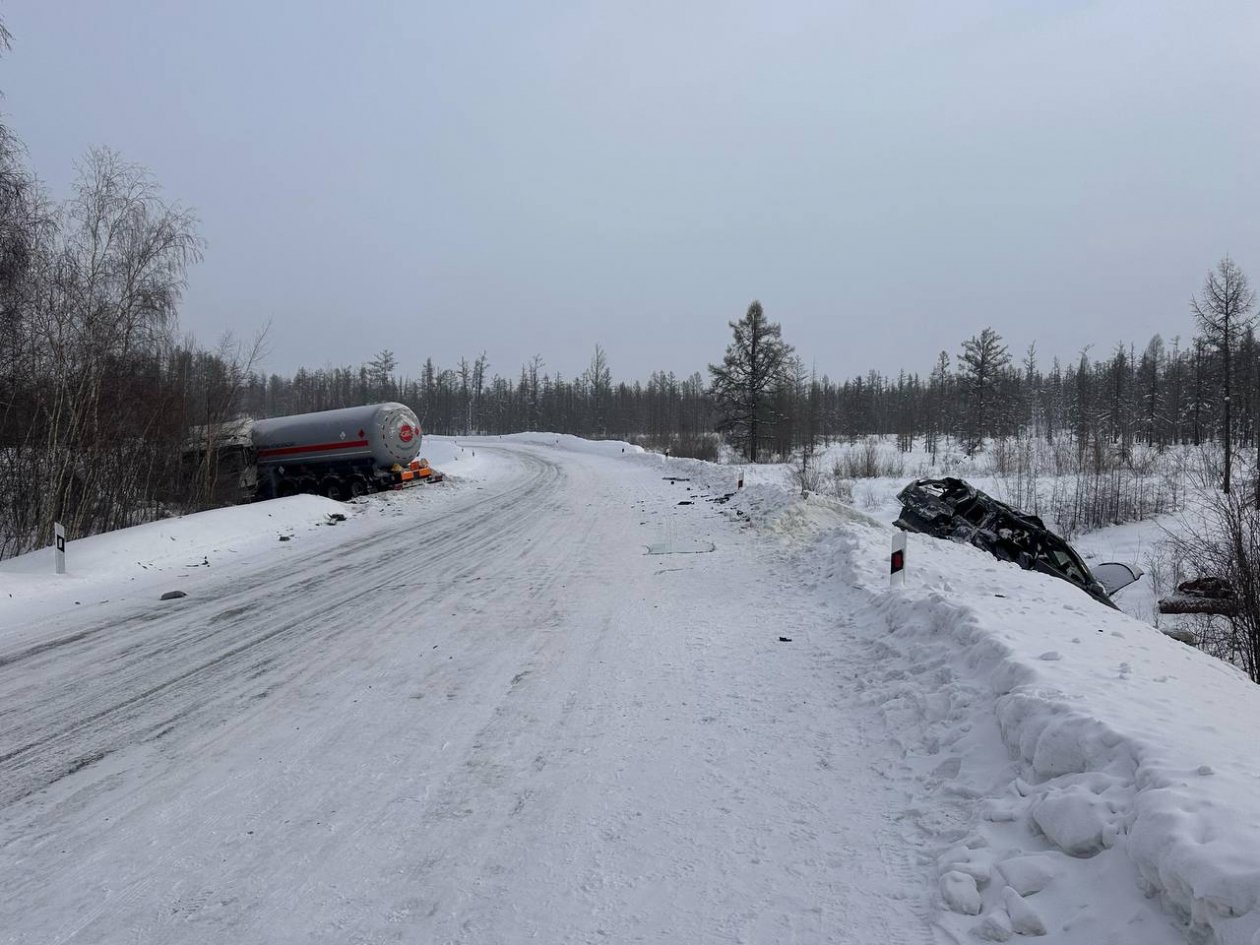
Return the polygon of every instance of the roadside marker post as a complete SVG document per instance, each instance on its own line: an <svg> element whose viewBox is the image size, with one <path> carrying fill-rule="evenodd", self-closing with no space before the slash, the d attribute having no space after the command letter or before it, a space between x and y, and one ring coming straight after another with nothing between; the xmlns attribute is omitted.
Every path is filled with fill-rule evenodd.
<svg viewBox="0 0 1260 945"><path fill-rule="evenodd" d="M893 534L890 561L890 589L905 587L906 538L906 532L899 529Z"/></svg>
<svg viewBox="0 0 1260 945"><path fill-rule="evenodd" d="M741 467L738 474L737 485L737 491L744 489L744 471L742 467Z"/></svg>
<svg viewBox="0 0 1260 945"><path fill-rule="evenodd" d="M66 574L65 553L65 547L66 543L64 526L60 523L55 523L54 527L55 537L55 570L57 574Z"/></svg>

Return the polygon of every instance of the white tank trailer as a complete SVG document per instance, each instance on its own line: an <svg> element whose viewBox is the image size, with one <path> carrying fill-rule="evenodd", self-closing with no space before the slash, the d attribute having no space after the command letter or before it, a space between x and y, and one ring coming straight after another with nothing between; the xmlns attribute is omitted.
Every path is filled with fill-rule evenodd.
<svg viewBox="0 0 1260 945"><path fill-rule="evenodd" d="M256 498L270 498L310 492L341 500L388 488L398 483L409 463L419 454L422 436L419 421L412 410L401 403L384 403L259 420L254 422L250 433L257 475Z"/></svg>

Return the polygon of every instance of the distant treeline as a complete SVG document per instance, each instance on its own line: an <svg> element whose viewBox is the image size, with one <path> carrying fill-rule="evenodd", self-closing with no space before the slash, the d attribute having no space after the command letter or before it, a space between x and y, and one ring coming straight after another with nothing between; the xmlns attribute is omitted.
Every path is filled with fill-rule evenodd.
<svg viewBox="0 0 1260 945"><path fill-rule="evenodd" d="M808 375L796 359L785 377L771 387L764 419L763 456L785 458L818 439L845 440L871 434L894 436L907 451L915 442L931 451L947 438L973 449L987 439L1070 434L1083 445L1098 439L1124 451L1135 445L1197 444L1218 439L1222 433L1224 394L1222 353L1205 335L1167 343L1157 335L1140 350L1121 343L1103 358L1084 352L1074 362L1041 364L1033 347L1015 361L997 334L987 329L962 343L956 358L943 351L930 372L886 376L878 372L840 381ZM603 349L598 349L589 369L573 378L547 372L539 357L510 377L490 374L485 355L449 370L425 361L417 379L396 373L394 356L386 350L366 366L297 371L292 377L250 375L241 388L241 410L255 416L305 412L380 400L398 400L416 409L429 433L452 435L546 430L590 437L647 438L659 444L699 441L716 429L721 413L701 372L680 379L674 373L656 372L645 382L611 381ZM1248 325L1232 348L1234 441L1254 447L1260 403L1260 346Z"/></svg>
<svg viewBox="0 0 1260 945"><path fill-rule="evenodd" d="M454 369L440 368L427 359L415 379L397 374L394 355L386 350L365 366L297 371L292 377L252 375L242 388L242 409L253 416L270 416L327 409L375 401L396 400L414 408L426 432L443 435L494 434L539 430L595 437L629 439L648 437L666 444L672 439L701 443L714 428L714 408L703 376L697 372L681 380L671 373L655 372L646 383L613 382L603 349L598 347L588 370L571 379L545 371L542 357L536 357L511 378L489 373L489 363L484 354L474 360L462 359Z"/></svg>

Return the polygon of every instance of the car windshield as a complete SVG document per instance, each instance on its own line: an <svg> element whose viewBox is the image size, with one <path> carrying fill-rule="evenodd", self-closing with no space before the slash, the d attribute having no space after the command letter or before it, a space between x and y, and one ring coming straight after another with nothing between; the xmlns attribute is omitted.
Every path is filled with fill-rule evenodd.
<svg viewBox="0 0 1260 945"><path fill-rule="evenodd" d="M1057 569L1072 580L1079 583L1087 583L1087 579L1081 566L1071 554L1061 549L1052 549L1050 552L1052 561Z"/></svg>

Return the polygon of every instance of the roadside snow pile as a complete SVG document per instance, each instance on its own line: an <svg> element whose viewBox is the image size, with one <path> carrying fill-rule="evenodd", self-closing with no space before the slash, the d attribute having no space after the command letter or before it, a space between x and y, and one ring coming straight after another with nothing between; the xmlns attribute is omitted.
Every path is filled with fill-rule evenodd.
<svg viewBox="0 0 1260 945"><path fill-rule="evenodd" d="M785 515L792 517L802 514L801 505L790 482L791 471L783 466L728 466L690 458L670 457L641 451L641 455L628 458L658 472L664 478L684 480L690 485L696 500L716 503L722 511L750 526L772 528ZM777 530L784 538L794 533L794 527L778 526ZM829 525L835 521L828 518Z"/></svg>
<svg viewBox="0 0 1260 945"><path fill-rule="evenodd" d="M197 577L229 559L239 562L254 556L300 555L292 540L328 525L370 514L402 518L450 501L444 486L423 484L398 492L388 491L343 504L320 496L301 495L175 517L66 542L67 574L56 575L52 546L0 562L0 634L30 625L38 617L90 601L97 602L105 587L127 584L129 593L144 594L177 578L184 584L196 583ZM482 440L425 436L423 454L450 479L476 482L493 479L513 463L488 451L476 452Z"/></svg>
<svg viewBox="0 0 1260 945"><path fill-rule="evenodd" d="M21 582L27 589L47 577L50 583L64 583L64 577L117 576L135 569L152 570L190 565L190 558L225 549L237 553L252 545L275 542L280 535L322 524L329 515L348 511L345 504L317 496L299 495L256 505L234 506L156 521L109 533L67 542L68 575L58 579L54 575L52 547L0 562L0 580Z"/></svg>
<svg viewBox="0 0 1260 945"><path fill-rule="evenodd" d="M425 433L419 455L428 460L431 467L446 476L467 479L485 479L493 476L495 470L502 466L502 460L495 460L492 454L483 449L478 454L478 449L486 445L493 445L499 437L459 437L431 435Z"/></svg>
<svg viewBox="0 0 1260 945"><path fill-rule="evenodd" d="M99 588L135 581L143 589L164 580L163 575L178 574L188 576L209 568L225 555L237 557L273 552L278 543L332 522L331 516L353 514L354 507L322 497L300 495L257 504L230 507L166 519L67 542L66 553L67 574L55 575L54 550L50 547L0 562L0 633L17 624L29 623L36 614L78 603L71 598L96 595Z"/></svg>
<svg viewBox="0 0 1260 945"><path fill-rule="evenodd" d="M888 528L846 524L823 537L816 560L820 578L868 591L888 671L872 671L868 689L930 792L958 800L956 823L921 825L942 847L933 850L945 912L940 924L953 934L1003 942L1013 934L1051 934L1051 941L1215 942L1224 945L1256 945L1260 937L1260 768L1249 723L1260 715L1260 691L1243 674L1121 613L1110 611L1068 584L995 561L975 549L911 535L907 589L887 590ZM1177 927L1142 907L1134 892L1160 899ZM1132 906L1121 938L1114 938L1118 914ZM1008 752L1004 758L991 751L995 733Z"/></svg>
<svg viewBox="0 0 1260 945"><path fill-rule="evenodd" d="M588 440L569 434L563 434L532 432L524 432L493 437L482 438L489 445L493 445L494 440L556 447L571 451L597 455L648 455L642 447L619 440Z"/></svg>

